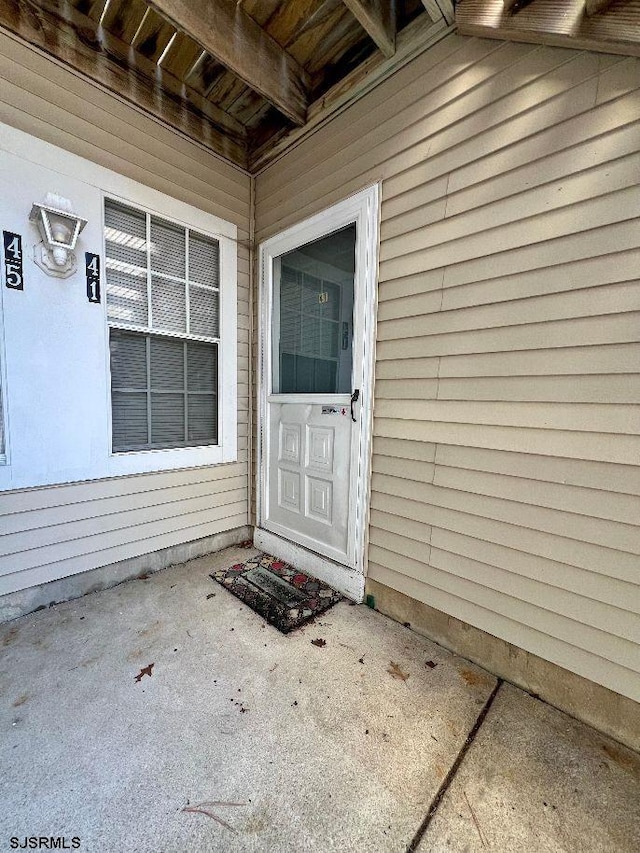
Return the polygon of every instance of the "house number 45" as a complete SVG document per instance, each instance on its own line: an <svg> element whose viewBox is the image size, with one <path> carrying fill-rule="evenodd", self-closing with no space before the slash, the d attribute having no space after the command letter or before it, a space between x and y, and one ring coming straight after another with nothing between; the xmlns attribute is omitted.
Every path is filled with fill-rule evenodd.
<svg viewBox="0 0 640 853"><path fill-rule="evenodd" d="M23 269L23 253L22 240L21 236L12 232L3 231L3 249L6 287L11 289L24 290Z"/></svg>

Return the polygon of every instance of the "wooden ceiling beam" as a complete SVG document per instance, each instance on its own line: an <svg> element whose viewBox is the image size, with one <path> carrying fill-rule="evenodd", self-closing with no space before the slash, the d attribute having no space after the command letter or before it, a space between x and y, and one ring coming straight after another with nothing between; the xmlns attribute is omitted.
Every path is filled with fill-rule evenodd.
<svg viewBox="0 0 640 853"><path fill-rule="evenodd" d="M611 4L614 0L585 0L585 8L587 16L593 16L605 11Z"/></svg>
<svg viewBox="0 0 640 853"><path fill-rule="evenodd" d="M585 0L557 0L538 4L536 0L519 6L516 14L503 0L465 0L456 6L456 20L458 32L462 35L538 44L640 57L640 5L636 3L625 4L613 3L604 15L595 14L590 16L585 14Z"/></svg>
<svg viewBox="0 0 640 853"><path fill-rule="evenodd" d="M387 0L342 0L346 5L381 51L385 57L390 58L396 53L396 15L395 2Z"/></svg>
<svg viewBox="0 0 640 853"><path fill-rule="evenodd" d="M0 26L107 90L229 160L243 167L247 166L247 144L245 127L193 90L185 90L185 84L140 54L133 58L131 45L96 27L96 22L61 0L38 0L37 4L29 0L0 0Z"/></svg>
<svg viewBox="0 0 640 853"><path fill-rule="evenodd" d="M378 52L372 54L309 106L307 125L303 128L285 129L270 128L271 132L261 138L259 134L254 134L250 141L253 145L249 155L249 171L256 174L280 157L288 148L306 138L352 104L441 39L448 28L445 19L440 15L434 22L428 14L420 14L398 34L396 54L388 60Z"/></svg>
<svg viewBox="0 0 640 853"><path fill-rule="evenodd" d="M455 19L455 12L453 0L422 0L424 6L433 21L437 21L442 16L447 24L452 25Z"/></svg>
<svg viewBox="0 0 640 853"><path fill-rule="evenodd" d="M103 14L106 3L106 0L70 0L70 4L83 14L97 22Z"/></svg>
<svg viewBox="0 0 640 853"><path fill-rule="evenodd" d="M265 31L253 20L235 0L208 0L196 3L191 0L147 0L148 4L167 19L176 29L185 33L213 57L276 107L298 126L305 123L308 104L309 80L303 68Z"/></svg>

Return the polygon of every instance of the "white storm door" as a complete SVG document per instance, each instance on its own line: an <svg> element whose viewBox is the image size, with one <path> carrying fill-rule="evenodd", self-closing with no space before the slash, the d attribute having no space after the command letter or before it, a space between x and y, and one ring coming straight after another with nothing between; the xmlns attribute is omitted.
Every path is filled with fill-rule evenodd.
<svg viewBox="0 0 640 853"><path fill-rule="evenodd" d="M302 227L297 245L285 238L283 252L275 239L272 252L266 255L265 287L269 287L265 344L268 356L263 367L269 372L263 385L263 411L260 527L350 568L357 567L358 472L361 447L365 320L361 234L359 222L352 221L337 228L331 217L307 230Z"/></svg>

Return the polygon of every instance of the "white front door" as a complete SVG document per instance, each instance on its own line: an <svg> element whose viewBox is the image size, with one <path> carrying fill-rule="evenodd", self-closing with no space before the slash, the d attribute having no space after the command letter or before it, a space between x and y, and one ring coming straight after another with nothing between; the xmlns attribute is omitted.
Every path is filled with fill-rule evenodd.
<svg viewBox="0 0 640 853"><path fill-rule="evenodd" d="M368 458L371 415L371 383L377 226L377 194L375 186L267 242L262 249L262 291L261 442L259 529L282 539L281 556L288 557L287 543L297 545L352 572L363 573L363 539L368 493ZM318 560L314 572L321 577L323 561ZM327 579L336 584L334 570Z"/></svg>

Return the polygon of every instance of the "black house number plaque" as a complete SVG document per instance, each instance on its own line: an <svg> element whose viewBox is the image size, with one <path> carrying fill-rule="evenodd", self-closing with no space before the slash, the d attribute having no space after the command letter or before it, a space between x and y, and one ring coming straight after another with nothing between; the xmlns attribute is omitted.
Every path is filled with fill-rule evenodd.
<svg viewBox="0 0 640 853"><path fill-rule="evenodd" d="M87 252L85 254L85 262L87 293L88 301L92 303L100 303L101 299L100 294L100 255Z"/></svg>
<svg viewBox="0 0 640 853"><path fill-rule="evenodd" d="M23 256L22 237L12 232L3 231L3 252L5 275L5 283L7 288L22 290L24 289L23 271Z"/></svg>

